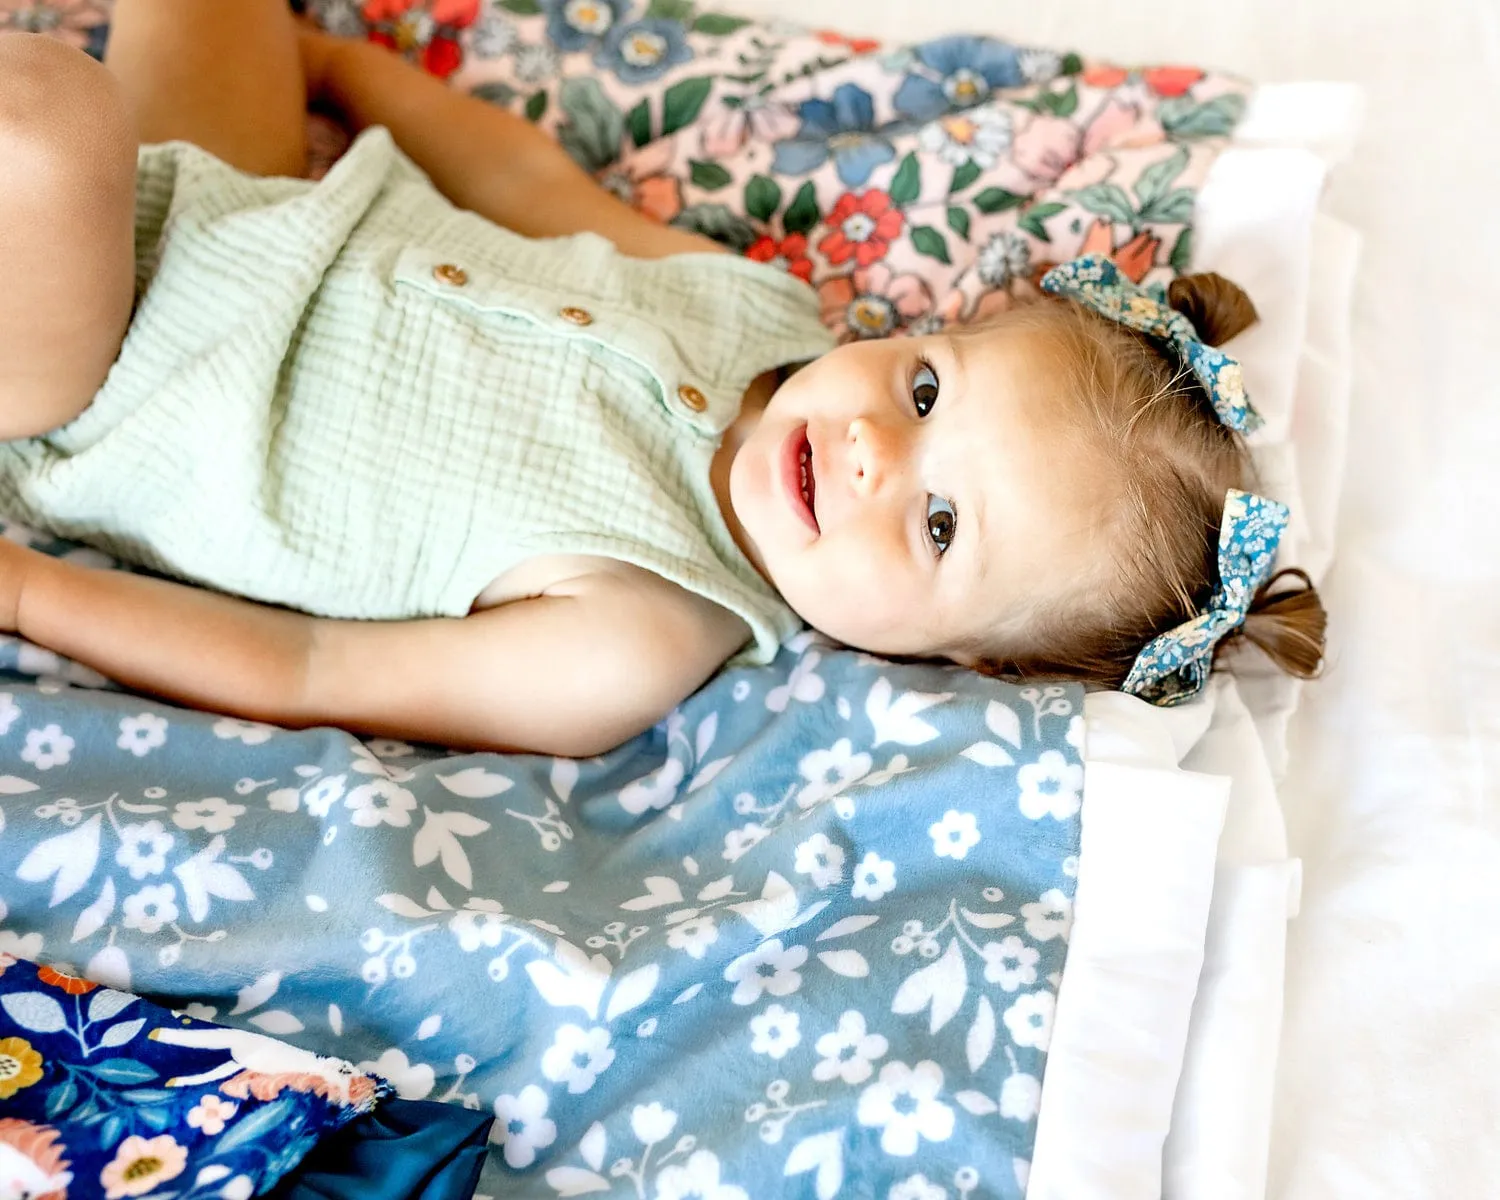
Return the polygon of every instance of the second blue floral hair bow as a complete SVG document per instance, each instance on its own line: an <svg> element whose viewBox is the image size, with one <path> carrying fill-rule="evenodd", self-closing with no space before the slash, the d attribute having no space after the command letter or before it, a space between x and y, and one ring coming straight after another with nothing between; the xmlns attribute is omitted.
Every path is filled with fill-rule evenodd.
<svg viewBox="0 0 1500 1200"><path fill-rule="evenodd" d="M1211 669L1214 650L1220 640L1243 625L1255 594L1271 575L1274 558L1290 516L1286 505L1246 492L1231 489L1227 494L1218 543L1219 584L1201 614L1150 641L1138 655L1121 689L1158 705L1172 706L1193 697L1204 687Z"/></svg>
<svg viewBox="0 0 1500 1200"><path fill-rule="evenodd" d="M1050 269L1040 282L1042 290L1070 299L1117 323L1163 341L1203 386L1221 423L1242 434L1251 433L1263 423L1247 398L1239 362L1216 348L1203 343L1190 319L1123 275L1113 261L1104 255L1089 254Z"/></svg>

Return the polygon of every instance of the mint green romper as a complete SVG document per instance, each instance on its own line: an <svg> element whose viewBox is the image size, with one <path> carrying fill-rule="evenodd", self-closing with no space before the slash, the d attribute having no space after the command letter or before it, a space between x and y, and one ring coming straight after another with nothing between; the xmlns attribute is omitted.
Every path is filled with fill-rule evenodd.
<svg viewBox="0 0 1500 1200"><path fill-rule="evenodd" d="M742 660L765 661L800 623L732 542L709 483L709 463L752 378L781 364L815 357L833 347L810 288L782 272L730 255L692 254L651 261L626 258L596 234L529 240L449 204L379 127L364 132L321 182L245 175L185 142L142 148L137 188L138 305L119 355L93 404L69 425L42 437L0 445L0 513L170 575L255 600L336 618L391 619L465 615L486 585L519 562L545 554L593 554L637 564L741 615L755 635Z"/></svg>

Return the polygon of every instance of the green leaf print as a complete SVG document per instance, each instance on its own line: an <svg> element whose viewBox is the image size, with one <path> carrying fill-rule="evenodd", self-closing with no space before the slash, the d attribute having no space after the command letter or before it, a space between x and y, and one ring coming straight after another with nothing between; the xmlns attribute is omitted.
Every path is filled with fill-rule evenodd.
<svg viewBox="0 0 1500 1200"><path fill-rule="evenodd" d="M524 114L528 120L534 123L540 120L547 108L548 98L546 90L541 89L531 95L525 103Z"/></svg>
<svg viewBox="0 0 1500 1200"><path fill-rule="evenodd" d="M1156 223L1180 223L1192 220L1195 203L1195 195L1191 189L1179 188L1172 191L1143 208L1140 214L1141 221Z"/></svg>
<svg viewBox="0 0 1500 1200"><path fill-rule="evenodd" d="M1186 148L1179 147L1171 156L1146 168L1135 182L1134 189L1139 204L1144 208L1163 195L1187 165L1188 155Z"/></svg>
<svg viewBox="0 0 1500 1200"><path fill-rule="evenodd" d="M693 0L651 0L644 14L645 18L658 18L677 21L685 23L692 19L694 7Z"/></svg>
<svg viewBox="0 0 1500 1200"><path fill-rule="evenodd" d="M806 234L817 222L820 216L814 184L808 180L799 189L783 217L783 226L787 233Z"/></svg>
<svg viewBox="0 0 1500 1200"><path fill-rule="evenodd" d="M1043 92L1036 98L1041 108L1059 117L1069 117L1077 110L1078 100L1076 85L1070 85L1066 92Z"/></svg>
<svg viewBox="0 0 1500 1200"><path fill-rule="evenodd" d="M1019 228L1044 242L1050 242L1051 238L1043 223L1066 208L1065 203L1049 202L1035 205L1023 213L1019 218L1017 223Z"/></svg>
<svg viewBox="0 0 1500 1200"><path fill-rule="evenodd" d="M711 191L720 189L732 181L732 174L719 163L705 160L690 160L689 166L691 182L696 186Z"/></svg>
<svg viewBox="0 0 1500 1200"><path fill-rule="evenodd" d="M953 195L967 187L977 179L981 172L980 167L971 160L968 160L954 170L953 176L949 188L949 194Z"/></svg>
<svg viewBox="0 0 1500 1200"><path fill-rule="evenodd" d="M914 226L911 230L912 244L919 253L934 258L946 265L951 263L946 241L941 233L929 226Z"/></svg>
<svg viewBox="0 0 1500 1200"><path fill-rule="evenodd" d="M1074 199L1080 206L1113 222L1134 225L1138 220L1136 212L1124 190L1115 184L1101 183L1082 188L1073 193Z"/></svg>
<svg viewBox="0 0 1500 1200"><path fill-rule="evenodd" d="M703 13L696 18L692 25L692 31L713 36L724 36L735 32L750 23L748 19L715 13Z"/></svg>
<svg viewBox="0 0 1500 1200"><path fill-rule="evenodd" d="M501 81L490 81L476 85L470 91L471 95L488 103L504 108L509 108L519 94L515 87Z"/></svg>
<svg viewBox="0 0 1500 1200"><path fill-rule="evenodd" d="M713 87L713 78L709 76L700 76L682 80L666 89L663 100L662 136L669 135L690 124L697 116Z"/></svg>
<svg viewBox="0 0 1500 1200"><path fill-rule="evenodd" d="M1168 98L1159 104L1157 116L1163 127L1170 136L1180 139L1214 136L1226 136L1231 132L1244 111L1245 99L1241 95L1226 94L1200 104L1187 96Z"/></svg>
<svg viewBox="0 0 1500 1200"><path fill-rule="evenodd" d="M1083 69L1083 63L1081 58L1078 54L1070 52L1063 57L1060 69L1060 74L1068 76L1079 75Z"/></svg>
<svg viewBox="0 0 1500 1200"><path fill-rule="evenodd" d="M579 165L593 174L612 164L618 159L623 134L624 118L620 111L604 93L598 81L591 77L577 77L564 80L559 93L559 102L565 115L558 131L558 140Z"/></svg>
<svg viewBox="0 0 1500 1200"><path fill-rule="evenodd" d="M688 230L708 237L728 247L737 253L744 253L760 236L751 224L721 203L705 203L687 206L670 222L672 226Z"/></svg>
<svg viewBox="0 0 1500 1200"><path fill-rule="evenodd" d="M1188 271L1192 254L1192 230L1190 226L1182 230L1175 243L1169 259L1169 264L1173 270L1182 273Z"/></svg>
<svg viewBox="0 0 1500 1200"><path fill-rule="evenodd" d="M1019 207L1025 203L1025 196L997 187L982 189L974 198L975 207L982 213L989 214Z"/></svg>
<svg viewBox="0 0 1500 1200"><path fill-rule="evenodd" d="M892 203L898 206L906 205L917 199L921 190L921 171L915 153L908 153L901 162L889 188L889 196Z"/></svg>
<svg viewBox="0 0 1500 1200"><path fill-rule="evenodd" d="M747 183L744 191L745 209L749 216L759 221L768 222L780 206L782 198L782 191L776 181L765 175L754 175Z"/></svg>
<svg viewBox="0 0 1500 1200"><path fill-rule="evenodd" d="M507 11L520 16L530 16L539 14L541 10L538 0L500 0L500 6Z"/></svg>
<svg viewBox="0 0 1500 1200"><path fill-rule="evenodd" d="M632 141L637 148L651 140L651 117L648 99L643 97L629 112L626 119Z"/></svg>
<svg viewBox="0 0 1500 1200"><path fill-rule="evenodd" d="M950 206L947 210L947 222L950 228L962 238L968 240L970 228L970 217L968 211L960 206Z"/></svg>

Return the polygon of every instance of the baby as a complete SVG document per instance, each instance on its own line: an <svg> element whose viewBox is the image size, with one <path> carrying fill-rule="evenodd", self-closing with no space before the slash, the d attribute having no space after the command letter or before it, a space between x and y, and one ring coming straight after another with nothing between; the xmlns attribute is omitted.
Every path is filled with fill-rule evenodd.
<svg viewBox="0 0 1500 1200"><path fill-rule="evenodd" d="M0 256L10 267L0 318L0 512L184 581L92 569L0 540L0 625L138 688L199 707L297 727L318 724L452 745L586 756L649 728L728 660L763 663L802 622L874 654L948 660L998 675L1079 679L1171 703L1200 687L1224 638L1243 633L1287 670L1310 676L1322 658L1323 612L1311 585L1277 591L1268 576L1286 510L1241 491L1250 470L1239 434L1254 422L1234 362L1211 348L1255 319L1244 293L1215 275L1176 280L1165 306L1095 258L1054 269L1043 297L981 324L927 336L833 346L805 284L637 213L605 191L529 123L434 81L374 44L330 38L294 22L283 0L117 0L105 66L36 35L0 35ZM359 136L321 182L303 180L307 102L332 107Z"/></svg>

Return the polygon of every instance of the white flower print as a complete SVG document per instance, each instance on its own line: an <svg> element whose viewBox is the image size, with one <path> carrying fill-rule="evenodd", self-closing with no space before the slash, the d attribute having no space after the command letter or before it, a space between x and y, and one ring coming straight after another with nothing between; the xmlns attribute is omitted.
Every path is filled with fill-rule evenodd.
<svg viewBox="0 0 1500 1200"><path fill-rule="evenodd" d="M954 1126L954 1111L936 1098L942 1089L943 1073L935 1062L924 1060L911 1067L900 1061L888 1062L881 1070L879 1079L864 1089L859 1098L856 1115L861 1125L882 1128L880 1144L885 1153L895 1156L909 1156L916 1153L921 1140L942 1141L951 1136Z"/></svg>
<svg viewBox="0 0 1500 1200"><path fill-rule="evenodd" d="M322 779L306 792L303 801L307 810L311 815L321 818L326 817L333 804L342 799L348 776L340 774Z"/></svg>
<svg viewBox="0 0 1500 1200"><path fill-rule="evenodd" d="M1060 73L1062 66L1062 56L1054 50L1030 48L1020 50L1018 54L1018 66L1026 83L1031 84L1048 82Z"/></svg>
<svg viewBox="0 0 1500 1200"><path fill-rule="evenodd" d="M721 1167L718 1158L711 1151L699 1149L693 1152L684 1163L667 1166L660 1171L656 1179L656 1200L749 1200L748 1192L738 1186L720 1182Z"/></svg>
<svg viewBox="0 0 1500 1200"><path fill-rule="evenodd" d="M928 1180L925 1174L917 1173L892 1186L888 1194L887 1200L947 1200L948 1194L946 1189Z"/></svg>
<svg viewBox="0 0 1500 1200"><path fill-rule="evenodd" d="M1066 743L1082 756L1085 750L1086 742L1086 721L1082 715L1075 715L1070 719L1065 738Z"/></svg>
<svg viewBox="0 0 1500 1200"><path fill-rule="evenodd" d="M1011 1035L1013 1041L1019 1046L1036 1048L1043 1051L1048 1050L1055 1007L1055 995L1048 990L1020 994L1004 1014L1003 1020Z"/></svg>
<svg viewBox="0 0 1500 1200"><path fill-rule="evenodd" d="M238 1110L238 1104L223 1099L214 1092L203 1096L195 1106L189 1110L186 1119L189 1126L200 1129L206 1135L213 1136L222 1132L226 1124Z"/></svg>
<svg viewBox="0 0 1500 1200"><path fill-rule="evenodd" d="M1024 237L1009 231L1004 231L991 236L976 258L976 270L982 283L991 288L1003 288L1013 279L1025 277L1030 268L1030 245Z"/></svg>
<svg viewBox="0 0 1500 1200"><path fill-rule="evenodd" d="M730 862L735 862L755 845L767 837L770 832L757 822L751 822L744 826L730 831L725 836L725 846L721 857Z"/></svg>
<svg viewBox="0 0 1500 1200"><path fill-rule="evenodd" d="M502 1094L493 1102L496 1121L491 1130L490 1139L502 1146L505 1162L513 1169L525 1169L535 1161L537 1151L551 1145L556 1137L556 1124L546 1116L549 1100L547 1093L537 1085L529 1084L518 1095Z"/></svg>
<svg viewBox="0 0 1500 1200"><path fill-rule="evenodd" d="M835 1030L820 1036L814 1048L821 1057L811 1073L818 1082L827 1082L837 1077L847 1084L861 1084L869 1078L873 1070L873 1061L884 1056L888 1048L888 1041L883 1035L868 1032L864 1015L856 1010L846 1010L841 1016Z"/></svg>
<svg viewBox="0 0 1500 1200"><path fill-rule="evenodd" d="M757 1002L764 992L779 998L796 992L802 983L799 968L807 961L808 949L802 946L784 947L779 938L770 938L751 951L733 960L724 970L724 979L737 985L731 997L734 1004L747 1005Z"/></svg>
<svg viewBox="0 0 1500 1200"><path fill-rule="evenodd" d="M407 1100L421 1100L427 1098L435 1084L435 1071L429 1064L409 1061L407 1056L401 1049L393 1047L384 1051L377 1060L358 1062L356 1069L361 1072L377 1074L387 1080L396 1090L400 1098Z"/></svg>
<svg viewBox="0 0 1500 1200"><path fill-rule="evenodd" d="M354 812L350 819L357 826L372 828L384 823L396 827L410 826L412 812L416 807L416 800L410 791L387 779L376 779L352 789L344 800L344 806ZM385 804L377 803L383 799Z"/></svg>
<svg viewBox="0 0 1500 1200"><path fill-rule="evenodd" d="M37 932L19 934L13 930L0 930L0 952L20 959L36 959L43 947L44 935Z"/></svg>
<svg viewBox="0 0 1500 1200"><path fill-rule="evenodd" d="M15 722L21 715L21 709L15 704L12 693L0 693L0 736L8 733Z"/></svg>
<svg viewBox="0 0 1500 1200"><path fill-rule="evenodd" d="M826 690L825 680L815 672L822 656L819 652L809 650L796 663L788 677L786 684L770 689L765 698L765 706L770 711L779 713L786 710L792 699L809 704L820 701Z"/></svg>
<svg viewBox="0 0 1500 1200"><path fill-rule="evenodd" d="M851 894L854 898L876 902L894 889L896 882L894 861L881 859L875 851L869 851L854 870Z"/></svg>
<svg viewBox="0 0 1500 1200"><path fill-rule="evenodd" d="M975 816L970 813L963 813L950 809L945 812L941 821L931 825L928 831L933 843L934 854L938 857L950 857L961 860L966 857L968 851L981 840Z"/></svg>
<svg viewBox="0 0 1500 1200"><path fill-rule="evenodd" d="M636 1105L631 1111L631 1127L634 1134L643 1144L650 1145L666 1139L675 1127L678 1119L677 1113L664 1107L659 1103L654 1101L644 1105Z"/></svg>
<svg viewBox="0 0 1500 1200"><path fill-rule="evenodd" d="M566 1083L569 1093L577 1095L588 1091L594 1084L598 1076L614 1062L616 1052L609 1046L610 1038L608 1030L597 1026L587 1030L568 1022L557 1029L553 1043L542 1055L541 1068L543 1075L553 1082Z"/></svg>
<svg viewBox="0 0 1500 1200"><path fill-rule="evenodd" d="M1071 925L1072 913L1072 900L1058 889L1052 888L1043 893L1036 902L1022 905L1020 909L1028 936L1037 941L1047 941L1054 937L1067 939Z"/></svg>
<svg viewBox="0 0 1500 1200"><path fill-rule="evenodd" d="M203 1004L195 1001L188 1004L183 1007L181 1014L193 1019L203 1021L212 1021L217 1014L217 1007Z"/></svg>
<svg viewBox="0 0 1500 1200"><path fill-rule="evenodd" d="M685 776L685 769L682 761L674 758L668 760L657 770L623 787L619 794L619 801L622 807L632 815L640 815L649 809L660 810L667 808L677 796L677 791Z"/></svg>
<svg viewBox="0 0 1500 1200"><path fill-rule="evenodd" d="M374 739L365 744L371 754L380 759L397 758L412 755L415 751L411 745L402 741L391 739Z"/></svg>
<svg viewBox="0 0 1500 1200"><path fill-rule="evenodd" d="M766 1055L779 1061L786 1053L801 1043L800 1015L785 1009L778 1004L772 1004L761 1013L750 1019L749 1026L752 1033L751 1049L753 1053Z"/></svg>
<svg viewBox="0 0 1500 1200"><path fill-rule="evenodd" d="M289 813L296 812L300 805L301 796L299 790L295 787L286 787L273 790L266 795L267 806L273 811Z"/></svg>
<svg viewBox="0 0 1500 1200"><path fill-rule="evenodd" d="M461 950L465 952L474 952L482 947L497 948L502 940L507 918L497 907L497 911L477 911L466 909L455 914L449 921L449 929L456 937Z"/></svg>
<svg viewBox="0 0 1500 1200"><path fill-rule="evenodd" d="M151 751L165 744L168 726L167 720L153 713L144 712L135 716L125 717L120 720L117 747L139 757L143 757Z"/></svg>
<svg viewBox="0 0 1500 1200"><path fill-rule="evenodd" d="M865 752L855 753L851 739L841 738L828 750L814 750L805 755L798 765L799 773L809 782L796 793L796 802L799 808L805 809L838 795L869 773L872 765L872 757Z"/></svg>
<svg viewBox="0 0 1500 1200"><path fill-rule="evenodd" d="M147 885L122 901L124 925L148 935L156 933L164 926L178 920L179 910L175 902L175 888L173 884Z"/></svg>
<svg viewBox="0 0 1500 1200"><path fill-rule="evenodd" d="M1024 765L1017 771L1017 782L1020 788L1019 805L1021 813L1032 821L1049 815L1058 820L1068 820L1081 809L1084 771L1080 763L1070 763L1060 751L1046 749L1036 762Z"/></svg>
<svg viewBox="0 0 1500 1200"><path fill-rule="evenodd" d="M809 875L813 883L820 888L831 886L842 879L846 854L843 848L832 843L824 833L817 833L798 845L795 852L794 868L797 873Z"/></svg>
<svg viewBox="0 0 1500 1200"><path fill-rule="evenodd" d="M1036 1077L1021 1072L1008 1076L1001 1088L999 1103L999 1112L1002 1117L1023 1122L1031 1121L1039 1110L1041 1083Z"/></svg>
<svg viewBox="0 0 1500 1200"><path fill-rule="evenodd" d="M549 81L558 71L558 56L549 45L542 44L523 44L514 49L515 74L517 81L526 85L534 86Z"/></svg>
<svg viewBox="0 0 1500 1200"><path fill-rule="evenodd" d="M127 868L133 879L142 880L148 875L162 872L166 865L165 855L175 841L174 835L166 831L160 821L154 819L144 823L127 825L119 830L120 844L115 855L117 865ZM143 852L143 844L148 848Z"/></svg>
<svg viewBox="0 0 1500 1200"><path fill-rule="evenodd" d="M58 724L49 724L43 728L29 730L20 757L41 772L69 763L75 744L74 739L64 733Z"/></svg>
<svg viewBox="0 0 1500 1200"><path fill-rule="evenodd" d="M704 914L689 918L675 925L668 933L668 944L671 948L681 950L696 959L704 959L707 948L718 939L718 929L712 915Z"/></svg>
<svg viewBox="0 0 1500 1200"><path fill-rule="evenodd" d="M173 815L173 823L183 830L201 829L212 834L223 833L233 828L236 819L246 811L245 806L231 803L219 797L208 797L198 801L185 801L177 803Z"/></svg>
<svg viewBox="0 0 1500 1200"><path fill-rule="evenodd" d="M960 166L971 160L976 166L986 169L994 165L1012 142L1012 121L1004 110L977 108L961 113L950 114L932 122L922 129L918 139L920 147L950 166Z"/></svg>
<svg viewBox="0 0 1500 1200"><path fill-rule="evenodd" d="M999 984L1005 992L1015 992L1019 987L1034 984L1037 977L1036 965L1041 953L1033 947L1027 946L1018 936L1009 935L1000 942L986 942L981 952L986 962L984 974L987 981Z"/></svg>
<svg viewBox="0 0 1500 1200"><path fill-rule="evenodd" d="M212 728L214 735L223 740L239 740L247 745L259 745L268 741L277 732L276 727L257 722L247 721L234 718L221 718L215 722Z"/></svg>
<svg viewBox="0 0 1500 1200"><path fill-rule="evenodd" d="M486 58L497 58L508 52L517 40L517 29L513 23L496 11L487 11L472 29L471 49L476 55Z"/></svg>

